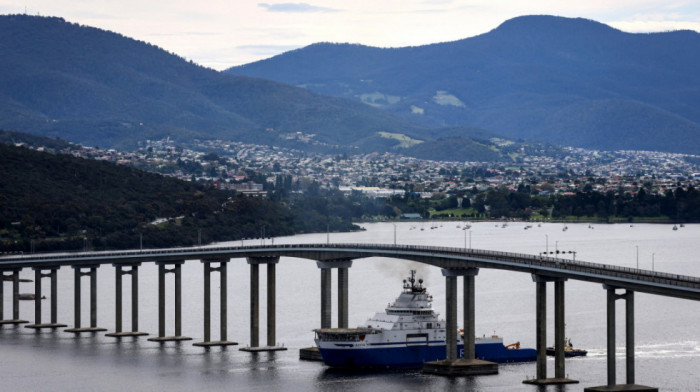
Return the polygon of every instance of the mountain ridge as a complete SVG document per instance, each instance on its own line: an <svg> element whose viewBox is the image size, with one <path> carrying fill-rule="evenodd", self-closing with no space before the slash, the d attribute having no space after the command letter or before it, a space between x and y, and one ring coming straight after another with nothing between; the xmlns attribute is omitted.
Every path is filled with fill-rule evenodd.
<svg viewBox="0 0 700 392"><path fill-rule="evenodd" d="M217 138L269 144L295 145L280 138L279 134L300 132L316 135L317 146L335 146L341 148L371 149L379 131L422 133L426 128L397 118L385 112L341 98L325 97L308 90L277 82L256 78L227 75L197 65L149 44L96 28L69 23L62 18L19 15L0 16L0 51L8 55L0 64L0 127L58 137L85 144L121 147L132 146L139 140L176 135L185 138Z"/></svg>
<svg viewBox="0 0 700 392"><path fill-rule="evenodd" d="M254 63L228 69L229 73L267 78L305 87L323 94L355 99L384 109L403 118L428 126L465 125L482 128L513 138L545 140L562 144L575 140L575 146L600 149L637 149L692 153L700 152L700 78L695 70L700 62L700 34L690 31L638 34L623 32L596 21L548 16L523 16L506 21L487 33L461 40L413 47L381 49L349 44L316 44ZM611 116L604 102L619 102L617 116ZM638 113L647 113L649 122L639 121ZM615 133L610 140L599 135Z"/></svg>

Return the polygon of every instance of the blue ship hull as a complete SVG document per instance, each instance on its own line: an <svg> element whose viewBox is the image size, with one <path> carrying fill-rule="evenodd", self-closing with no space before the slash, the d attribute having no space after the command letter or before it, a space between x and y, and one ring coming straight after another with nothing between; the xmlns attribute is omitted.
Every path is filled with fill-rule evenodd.
<svg viewBox="0 0 700 392"><path fill-rule="evenodd" d="M372 367L395 368L419 368L426 362L446 359L446 346L438 343L434 345L384 345L380 347L362 348L355 348L350 345L340 345L336 348L319 348L325 364L335 367ZM515 350L505 348L502 344L492 343L485 343L475 345L476 358L493 362L502 363L536 361L536 349L521 349ZM463 345L458 345L458 357L463 357Z"/></svg>
<svg viewBox="0 0 700 392"><path fill-rule="evenodd" d="M516 349L508 349L503 344L495 343L477 343L475 346L476 355L477 359L500 363L527 362L536 361L537 353L535 349L528 348ZM463 353L462 346L458 346L459 348L458 353Z"/></svg>

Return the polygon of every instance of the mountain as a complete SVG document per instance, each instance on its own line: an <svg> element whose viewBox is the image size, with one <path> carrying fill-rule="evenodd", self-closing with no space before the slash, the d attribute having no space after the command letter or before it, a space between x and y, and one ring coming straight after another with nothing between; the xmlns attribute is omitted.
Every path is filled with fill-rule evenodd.
<svg viewBox="0 0 700 392"><path fill-rule="evenodd" d="M692 31L680 31L646 34L629 34L591 20L546 16L524 16L509 20L490 32L472 38L423 46L383 49L351 44L319 43L265 60L229 69L228 74L261 77L300 86L319 93L354 99L427 126L467 125L486 129L508 137L542 140L561 144L600 149L634 149L692 153L700 153L700 75L697 71L700 60L700 34Z"/></svg>
<svg viewBox="0 0 700 392"><path fill-rule="evenodd" d="M397 141L379 136L378 132L405 134L420 137L427 127L396 118L388 113L351 100L322 96L307 89L256 78L235 76L204 68L154 46L99 29L69 23L60 18L19 15L0 15L0 128L29 132L95 146L125 148L147 139L174 138L185 142L194 138L230 140L297 147L307 150L379 150L397 145ZM315 136L299 138L297 132Z"/></svg>

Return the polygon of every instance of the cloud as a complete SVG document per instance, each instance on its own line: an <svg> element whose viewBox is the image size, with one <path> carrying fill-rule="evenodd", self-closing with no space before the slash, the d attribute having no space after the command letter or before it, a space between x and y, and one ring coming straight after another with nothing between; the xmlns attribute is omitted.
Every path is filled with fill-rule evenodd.
<svg viewBox="0 0 700 392"><path fill-rule="evenodd" d="M274 55L296 49L302 47L302 45L240 45L235 47L238 50L258 55L263 55L265 56Z"/></svg>
<svg viewBox="0 0 700 392"><path fill-rule="evenodd" d="M163 32L149 33L145 34L146 36L157 37L183 37L188 36L199 37L203 37L220 36L221 34L217 32L192 31L180 31L178 32L167 33Z"/></svg>
<svg viewBox="0 0 700 392"><path fill-rule="evenodd" d="M304 13L325 12L336 12L339 10L330 8L316 6L306 3L278 3L274 4L264 3L257 4L270 12Z"/></svg>
<svg viewBox="0 0 700 392"><path fill-rule="evenodd" d="M649 20L645 21L641 20L626 20L624 21L615 21L606 23L622 31L633 33L646 33L663 32L683 30L693 30L700 33L700 22L684 21L671 21Z"/></svg>

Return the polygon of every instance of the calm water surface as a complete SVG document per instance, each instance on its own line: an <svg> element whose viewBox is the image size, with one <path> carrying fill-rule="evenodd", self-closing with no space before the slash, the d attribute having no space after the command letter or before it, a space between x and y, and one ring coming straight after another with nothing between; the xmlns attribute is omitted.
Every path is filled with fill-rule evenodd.
<svg viewBox="0 0 700 392"><path fill-rule="evenodd" d="M511 390L534 391L538 388L521 384L521 380L535 376L535 363L500 365L499 375L454 379L424 375L417 371L353 373L337 372L319 363L298 360L298 349L312 345L313 329L320 325L320 272L312 260L283 258L277 268L277 340L289 351L254 354L237 351L249 343L249 268L244 259L233 259L229 265L228 280L229 323L228 338L241 346L204 350L187 342L160 344L141 338L116 339L105 337L103 333L76 335L59 331L38 333L22 327L0 326L0 372L3 390L55 391L60 390L85 391L299 390L336 391L371 390L401 391L462 390L489 391ZM673 232L670 225L606 225L570 224L565 232L562 224L544 224L524 231L525 223L511 223L505 229L494 223L477 223L471 227L471 245L475 248L537 254L546 250L576 251L577 260L651 269L660 271L700 276L700 225L690 225ZM636 297L636 382L672 391L696 391L700 382L700 303L638 293ZM535 347L535 287L528 274L482 269L476 279L476 328L478 334L500 334L508 344L519 340L524 347ZM589 357L566 360L567 376L581 381L578 385L546 389L576 391L606 382L605 291L599 284L571 281L566 284L566 333L577 347L589 349ZM399 295L402 280L410 269L417 269L435 300L434 306L443 316L445 283L438 268L396 259L373 258L355 260L350 271L350 326L359 325ZM448 222L431 231L429 223L365 224L366 231L346 234L316 234L274 239L276 244L321 242L390 243L406 244L462 247L469 246L469 233ZM202 264L192 259L183 266L183 334L202 341ZM145 263L140 269L140 330L157 334L157 268ZM105 265L98 270L98 326L114 330L114 271ZM73 273L69 267L59 270L59 322L72 324ZM624 382L624 301L618 301L618 382ZM261 268L260 342L265 345L265 268ZM130 327L130 280L125 276L124 328ZM548 342L553 340L553 285L549 286ZM218 302L212 301L212 339L218 339ZM83 322L89 322L88 281L84 278ZM21 302L21 317L33 321L33 302ZM167 334L173 334L173 297L169 291ZM218 298L218 275L213 273L212 298ZM33 283L22 283L20 292L33 292ZM5 316L11 311L10 296L5 296ZM20 276L33 279L33 270L24 270ZM45 302L43 318L49 320L48 302ZM553 362L550 358L548 374L553 377ZM172 277L168 276L168 290L172 289ZM5 294L10 292L10 283L5 283Z"/></svg>

